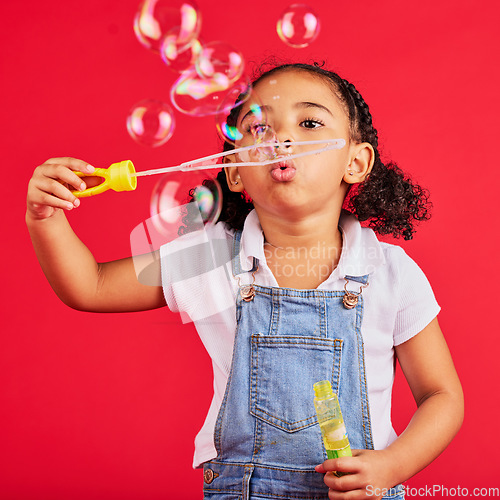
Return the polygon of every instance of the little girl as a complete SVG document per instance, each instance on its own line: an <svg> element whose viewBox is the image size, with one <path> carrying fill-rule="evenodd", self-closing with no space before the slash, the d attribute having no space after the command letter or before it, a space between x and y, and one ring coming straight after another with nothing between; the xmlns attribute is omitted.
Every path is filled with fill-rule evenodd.
<svg viewBox="0 0 500 500"><path fill-rule="evenodd" d="M38 258L53 289L65 303L79 310L115 312L154 309L165 305L192 318L214 366L214 397L204 425L196 439L194 466L204 466L204 493L206 499L310 499L405 498L402 483L433 461L447 446L462 424L464 396L436 316L440 311L425 275L400 247L379 242L374 232L412 238L414 221L428 218L424 190L408 181L397 166L380 162L378 142L368 107L353 84L318 66L296 64L279 66L258 77L253 86L267 114L266 126L272 127L280 144L286 144L282 162L264 166L230 166L240 158L231 154L217 179L223 184L224 202L219 223L182 236L161 248L159 263L152 271L161 277L162 286L145 286L137 278L132 258L99 264L70 227L63 212L80 206L70 189L85 189L90 178L79 178L74 171L92 174L93 166L73 158L52 158L36 169L28 187L26 220ZM327 379L338 394L354 456L327 460L314 414L312 384ZM391 394L396 357L401 366L418 407L404 432L398 438L391 425ZM218 241L227 249L229 263L193 272L193 250ZM285 156L295 150L294 141L345 139L345 147L291 160ZM230 118L243 135L237 146L252 144L252 99L235 108ZM372 229L361 226L359 221L368 221Z"/></svg>

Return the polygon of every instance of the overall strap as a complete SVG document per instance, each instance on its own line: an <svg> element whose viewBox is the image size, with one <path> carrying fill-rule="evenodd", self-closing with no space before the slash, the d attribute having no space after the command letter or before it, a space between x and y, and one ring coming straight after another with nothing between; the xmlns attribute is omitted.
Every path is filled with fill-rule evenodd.
<svg viewBox="0 0 500 500"><path fill-rule="evenodd" d="M345 280L359 282L357 283L362 283L363 285L367 285L369 276L369 274L366 275L358 276L345 275L344 278Z"/></svg>
<svg viewBox="0 0 500 500"><path fill-rule="evenodd" d="M233 247L232 256L232 269L234 276L247 272L251 273L255 271L258 267L258 261L254 256L253 261L253 265L251 269L247 270L242 269L241 264L240 252L242 231L241 230L237 230L234 235Z"/></svg>

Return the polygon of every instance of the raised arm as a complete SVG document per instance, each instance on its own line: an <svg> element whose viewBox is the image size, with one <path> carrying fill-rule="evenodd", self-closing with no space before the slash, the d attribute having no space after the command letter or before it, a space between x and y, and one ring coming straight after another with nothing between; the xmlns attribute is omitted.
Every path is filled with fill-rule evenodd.
<svg viewBox="0 0 500 500"><path fill-rule="evenodd" d="M90 251L76 235L72 229L63 211L79 207L80 200L71 193L71 189L86 189L85 180L92 182L92 178L82 179L73 172L91 173L94 169L85 162L72 158L53 158L36 168L28 186L26 222L38 260L51 286L60 299L69 306L79 310L98 312L121 312L154 309L165 305L161 286L142 285L137 278L133 258L128 258L105 263L97 263ZM153 280L159 284L160 269L159 258L155 255L141 257L149 262L148 272L158 279Z"/></svg>

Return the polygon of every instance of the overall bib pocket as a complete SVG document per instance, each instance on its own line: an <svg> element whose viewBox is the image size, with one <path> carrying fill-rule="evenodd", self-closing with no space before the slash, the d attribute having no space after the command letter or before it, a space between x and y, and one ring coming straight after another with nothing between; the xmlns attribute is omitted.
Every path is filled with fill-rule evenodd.
<svg viewBox="0 0 500 500"><path fill-rule="evenodd" d="M322 337L264 335L260 334L251 334L250 411L252 415L286 432L292 433L317 423L313 400L313 383L322 380L330 380L333 390L338 392L342 349L342 340ZM304 396L310 393L310 397Z"/></svg>

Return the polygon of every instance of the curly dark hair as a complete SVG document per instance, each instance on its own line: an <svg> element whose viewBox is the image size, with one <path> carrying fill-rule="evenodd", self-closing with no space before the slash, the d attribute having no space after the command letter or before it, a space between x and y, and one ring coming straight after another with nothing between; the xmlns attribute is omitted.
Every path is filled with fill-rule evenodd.
<svg viewBox="0 0 500 500"><path fill-rule="evenodd" d="M279 72L288 71L304 71L322 78L331 85L333 91L345 108L350 124L350 139L358 143L366 142L372 145L375 155L373 168L364 182L352 186L346 198L343 208L356 216L361 221L367 221L367 225L380 234L391 234L395 237L402 237L406 240L412 239L415 228L415 222L429 219L431 204L428 198L428 191L415 183L393 162L382 163L378 149L378 134L374 127L368 105L354 85L333 72L322 68L323 64L290 63L276 66L269 70L261 73L253 82L253 88L263 79ZM254 206L244 193L231 192L227 185L224 169L218 173L217 179L222 189L223 203L219 220L226 222L232 229L242 229L245 219ZM236 125L241 106L235 106L228 118L228 125ZM224 152L234 148L230 142L224 142ZM245 97L240 95L239 101Z"/></svg>

